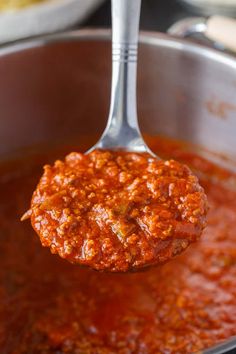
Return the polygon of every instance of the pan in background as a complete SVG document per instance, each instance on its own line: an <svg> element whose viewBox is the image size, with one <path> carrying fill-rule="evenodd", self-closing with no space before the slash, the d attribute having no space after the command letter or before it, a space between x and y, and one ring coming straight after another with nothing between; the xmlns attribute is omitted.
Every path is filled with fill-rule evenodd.
<svg viewBox="0 0 236 354"><path fill-rule="evenodd" d="M236 1L234 0L177 0L186 6L191 11L195 13L195 14L207 16L218 14L216 15L223 15L227 16L236 17Z"/></svg>
<svg viewBox="0 0 236 354"><path fill-rule="evenodd" d="M25 7L20 8L13 11L0 11L0 43L4 43L32 36L41 35L41 34L50 33L65 29L79 23L91 14L104 0L44 0Z"/></svg>

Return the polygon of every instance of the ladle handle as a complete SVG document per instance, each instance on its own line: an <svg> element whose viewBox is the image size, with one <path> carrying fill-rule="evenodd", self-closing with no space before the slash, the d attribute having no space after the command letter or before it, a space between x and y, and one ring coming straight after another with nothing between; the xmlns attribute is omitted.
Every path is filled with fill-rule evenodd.
<svg viewBox="0 0 236 354"><path fill-rule="evenodd" d="M121 54L120 58L121 60L125 59L137 60L137 47L139 28L140 12L141 4L141 0L112 0L112 37L113 53L117 59L116 55L116 51L119 50ZM130 53L130 56L126 55Z"/></svg>
<svg viewBox="0 0 236 354"><path fill-rule="evenodd" d="M120 147L135 150L143 150L143 143L138 126L137 113L136 91L137 71L137 58L138 42L139 24L141 4L141 0L112 0L112 82L110 110L108 124L102 138L102 143L103 147L118 148Z"/></svg>

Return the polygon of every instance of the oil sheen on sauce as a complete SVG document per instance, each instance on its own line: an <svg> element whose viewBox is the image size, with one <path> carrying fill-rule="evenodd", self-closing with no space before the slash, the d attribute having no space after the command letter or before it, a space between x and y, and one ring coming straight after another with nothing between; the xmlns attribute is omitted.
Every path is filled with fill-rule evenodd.
<svg viewBox="0 0 236 354"><path fill-rule="evenodd" d="M2 354L108 354L150 353L177 354L191 353L207 348L236 334L236 176L192 153L189 146L159 138L148 138L150 148L164 158L174 158L189 165L198 176L207 194L210 207L208 215L208 224L199 242L193 245L182 255L162 266L150 268L144 272L129 274L111 274L101 273L74 265L56 256L51 255L49 250L43 248L29 223L21 223L19 219L28 206L32 191L35 187L46 158L50 162L70 151L71 147L51 152L50 156L40 153L31 157L19 159L14 163L0 166L0 193L1 197L0 212L0 252L0 346ZM86 149L90 144L89 140L87 145L77 147L77 150Z"/></svg>

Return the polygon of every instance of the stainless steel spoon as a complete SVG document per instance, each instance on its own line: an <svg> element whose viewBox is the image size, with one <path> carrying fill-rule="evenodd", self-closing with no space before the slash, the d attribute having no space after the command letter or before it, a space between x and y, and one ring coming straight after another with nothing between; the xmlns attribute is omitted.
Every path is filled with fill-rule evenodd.
<svg viewBox="0 0 236 354"><path fill-rule="evenodd" d="M113 150L125 150L135 152L147 152L154 155L145 143L141 135L138 122L137 113L136 85L137 77L137 64L138 42L139 27L141 0L112 0L112 80L110 110L107 125L100 139L88 152L98 149Z"/></svg>

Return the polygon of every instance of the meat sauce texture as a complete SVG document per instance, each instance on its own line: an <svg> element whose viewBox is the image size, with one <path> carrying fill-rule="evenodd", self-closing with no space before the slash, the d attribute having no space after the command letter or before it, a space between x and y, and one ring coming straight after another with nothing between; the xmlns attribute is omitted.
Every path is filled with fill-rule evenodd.
<svg viewBox="0 0 236 354"><path fill-rule="evenodd" d="M165 262L182 252L193 242L198 241L206 222L206 216L208 208L206 196L196 177L192 173L188 167L174 160L163 161L146 153L137 153L131 152L95 150L88 154L76 153L70 153L64 161L58 160L52 165L45 165L43 175L32 197L31 208L22 218L30 217L33 228L38 233L43 246L50 247L52 253L57 253L71 262L86 265L98 270L103 270L115 272L123 272Z"/></svg>
<svg viewBox="0 0 236 354"><path fill-rule="evenodd" d="M148 141L151 148L165 158L171 157L188 164L199 177L207 195L210 207L207 219L208 224L200 240L188 248L184 253L168 263L161 266L148 269L144 272L124 274L103 273L73 265L59 257L51 255L47 248L43 248L30 223L18 221L26 209L41 172L42 164L47 160L51 162L72 149L66 147L64 151L54 150L48 156L42 153L26 158L19 159L13 163L0 166L0 238L0 346L2 354L122 354L139 353L183 354L196 352L236 335L236 175L201 158L189 146L159 138L149 138ZM91 145L89 141L78 148L85 150Z"/></svg>

